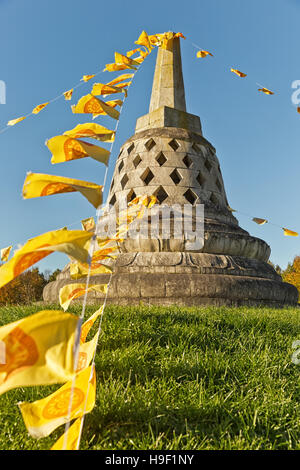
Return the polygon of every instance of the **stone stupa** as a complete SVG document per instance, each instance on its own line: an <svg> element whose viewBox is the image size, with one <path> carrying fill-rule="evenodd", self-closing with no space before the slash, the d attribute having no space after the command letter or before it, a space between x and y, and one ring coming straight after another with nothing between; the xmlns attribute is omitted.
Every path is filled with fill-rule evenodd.
<svg viewBox="0 0 300 470"><path fill-rule="evenodd" d="M163 305L266 305L273 306L296 305L299 293L295 287L284 282L268 262L270 251L269 245L261 239L252 236L240 227L228 204L219 162L215 149L203 136L199 117L186 112L186 107L179 38L169 40L167 49L158 48L158 52L149 112L137 120L135 134L127 140L121 148L116 164L108 198L108 203L117 208L121 198L126 198L128 202L140 195L155 195L159 204L170 205L177 204L181 206L189 203L195 209L198 204L204 204L204 244L200 249L191 251L186 237L164 239L160 237L149 239L127 239L121 246L122 253L117 259L108 295L108 302L118 304L136 304L141 303ZM57 303L59 288L72 281L67 266L54 282L49 283L44 290L44 301ZM93 284L107 282L108 274L90 277ZM103 298L94 292L88 299L92 301Z"/></svg>

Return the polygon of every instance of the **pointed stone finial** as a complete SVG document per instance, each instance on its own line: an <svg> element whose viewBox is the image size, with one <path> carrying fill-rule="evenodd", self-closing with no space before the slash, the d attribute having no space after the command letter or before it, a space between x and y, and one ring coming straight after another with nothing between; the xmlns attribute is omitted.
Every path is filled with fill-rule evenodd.
<svg viewBox="0 0 300 470"><path fill-rule="evenodd" d="M186 112L185 94L181 60L180 41L179 37L168 41L166 49L159 47L158 51L150 104L149 113L139 118L136 124L136 132L138 132L153 128L172 127L185 129L202 135L200 117Z"/></svg>
<svg viewBox="0 0 300 470"><path fill-rule="evenodd" d="M174 39L169 41L168 42L167 50L159 47L158 51L155 71L151 98L149 112L150 113L162 106L165 106L186 112L186 107L184 85L182 70L180 43L179 37Z"/></svg>

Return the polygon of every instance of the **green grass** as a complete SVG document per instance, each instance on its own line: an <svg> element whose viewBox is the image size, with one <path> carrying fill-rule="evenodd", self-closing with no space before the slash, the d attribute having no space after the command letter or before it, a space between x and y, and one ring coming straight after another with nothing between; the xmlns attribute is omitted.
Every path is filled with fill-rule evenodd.
<svg viewBox="0 0 300 470"><path fill-rule="evenodd" d="M97 407L86 417L80 449L288 449L300 449L300 393L299 389L300 367L291 362L292 342L300 337L300 309L234 308L180 308L175 306L168 308L142 306L138 307L106 307L103 323L103 334L100 340L96 361L97 379ZM48 449L63 432L63 426L47 438L37 441L28 436L16 403L21 400L32 401L45 396L57 388L52 386L12 390L0 397L0 449ZM9 307L0 309L0 323L4 324L38 311L41 307ZM69 310L78 313L81 308L76 306ZM88 313L92 313L96 308L88 307Z"/></svg>

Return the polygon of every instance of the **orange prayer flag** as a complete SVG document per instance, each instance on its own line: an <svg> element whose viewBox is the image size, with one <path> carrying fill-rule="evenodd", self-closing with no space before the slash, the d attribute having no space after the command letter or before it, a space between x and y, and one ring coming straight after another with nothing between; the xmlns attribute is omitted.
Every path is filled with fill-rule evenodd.
<svg viewBox="0 0 300 470"><path fill-rule="evenodd" d="M297 112L300 113L300 107L297 107Z"/></svg>
<svg viewBox="0 0 300 470"><path fill-rule="evenodd" d="M27 118L23 116L23 117L18 118L8 121L7 126L12 126L24 120L25 119Z"/></svg>
<svg viewBox="0 0 300 470"><path fill-rule="evenodd" d="M287 236L298 236L299 234L297 232L290 230L286 228L282 228L284 232L284 235Z"/></svg>
<svg viewBox="0 0 300 470"><path fill-rule="evenodd" d="M208 51L203 50L199 50L196 55L198 59L199 58L203 58L207 56L208 55L212 57L213 57L213 54Z"/></svg>
<svg viewBox="0 0 300 470"><path fill-rule="evenodd" d="M102 193L103 187L97 184L65 177L43 174L28 172L23 185L23 198L26 199L47 196L64 193L79 192L97 209L102 202Z"/></svg>
<svg viewBox="0 0 300 470"><path fill-rule="evenodd" d="M110 102L105 102L97 98L91 94L89 94L80 98L77 104L72 106L73 113L88 113L108 115L114 119L118 120L120 114L118 110L114 109L119 103L124 103L121 101L115 101L115 106Z"/></svg>
<svg viewBox="0 0 300 470"><path fill-rule="evenodd" d="M231 68L230 70L238 76L242 78L246 77L248 75L236 69Z"/></svg>
<svg viewBox="0 0 300 470"><path fill-rule="evenodd" d="M186 39L186 37L180 32L179 32L175 34L174 37L175 38L181 38Z"/></svg>
<svg viewBox="0 0 300 470"><path fill-rule="evenodd" d="M268 95L274 95L274 92L273 92L268 89L264 87L263 88L259 88L258 91L260 91Z"/></svg>
<svg viewBox="0 0 300 470"><path fill-rule="evenodd" d="M49 104L49 102L48 102L41 104L35 107L32 112L33 114L37 114Z"/></svg>
<svg viewBox="0 0 300 470"><path fill-rule="evenodd" d="M65 98L65 100L71 100L73 92L73 88L63 93Z"/></svg>

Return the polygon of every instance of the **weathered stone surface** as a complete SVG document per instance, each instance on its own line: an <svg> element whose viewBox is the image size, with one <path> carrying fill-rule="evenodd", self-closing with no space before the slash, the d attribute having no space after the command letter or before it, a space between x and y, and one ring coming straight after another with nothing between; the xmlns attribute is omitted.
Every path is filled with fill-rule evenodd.
<svg viewBox="0 0 300 470"><path fill-rule="evenodd" d="M215 149L202 135L200 118L186 112L185 98L181 64L179 39L175 39L167 51L159 48L149 113L138 119L135 134L121 147L107 201L117 209L122 198L129 201L136 196L153 194L164 198L159 202L168 206L177 204L179 209L189 203L193 208L192 217L194 221L198 204L204 204L204 245L192 251L185 235L176 239L173 224L168 238L164 239L160 233L144 240L139 232L135 238L126 239L121 246L122 253L117 260L108 295L108 302L122 305L143 303L158 305L255 305L265 305L278 307L286 305L295 305L298 299L298 292L294 286L282 282L281 278L267 262L270 255L270 248L266 242L250 235L239 226L229 207L219 162ZM68 265L55 282L46 285L43 298L48 302L57 302L59 289L70 281ZM105 283L109 281L110 275L100 275L91 277L91 283ZM142 220L140 229L149 231L150 218L148 213ZM103 294L87 297L90 302L102 302ZM173 223L175 215L171 214L166 218ZM161 222L157 219L156 226L161 230Z"/></svg>

